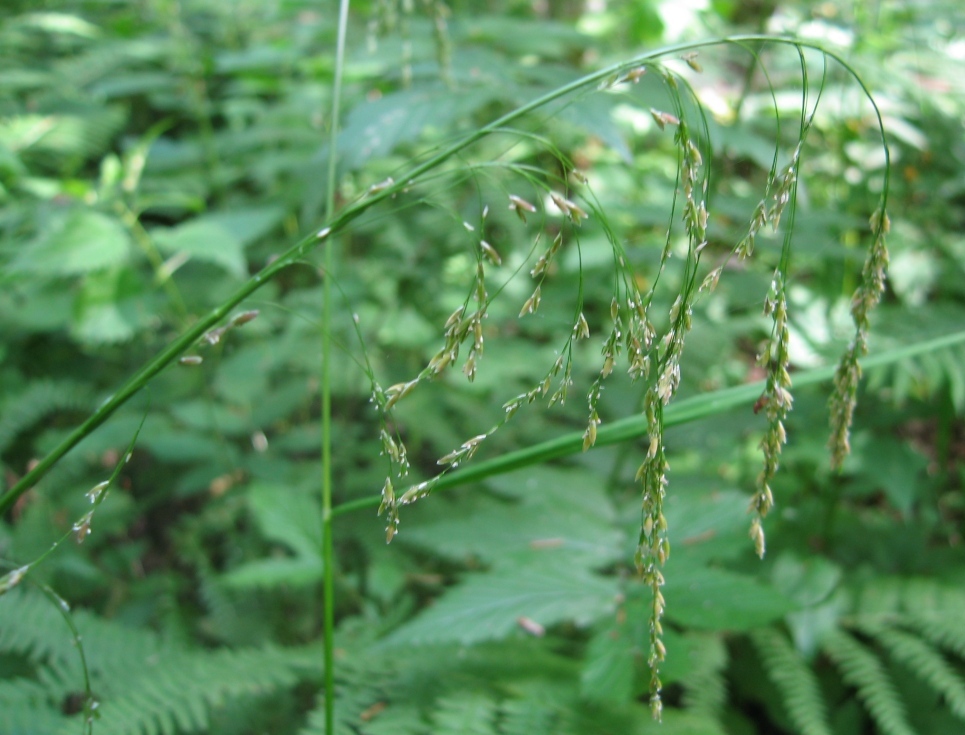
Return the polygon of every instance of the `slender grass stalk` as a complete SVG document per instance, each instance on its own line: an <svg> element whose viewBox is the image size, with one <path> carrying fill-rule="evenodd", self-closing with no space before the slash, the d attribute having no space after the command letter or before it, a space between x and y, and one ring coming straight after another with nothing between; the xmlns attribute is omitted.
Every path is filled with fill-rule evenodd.
<svg viewBox="0 0 965 735"><path fill-rule="evenodd" d="M297 261L323 241L341 231L375 204L399 194L410 184L478 141L551 102L592 84L600 82L622 72L663 57L676 55L700 48L729 43L744 47L763 44L780 44L815 50L834 60L853 77L874 109L882 142L885 138L883 121L869 89L851 65L840 55L810 41L762 35L740 35L711 40L679 44L648 52L589 74L551 91L473 131L398 177L396 181L377 191L373 191L338 213L330 215L321 229L303 238L253 276L221 304L191 326L126 381L117 392L109 396L95 412L65 438L5 493L0 498L0 515L9 510L19 497L43 478L58 461L144 387L147 383L220 322L237 306L280 272ZM882 197L887 198L887 181Z"/></svg>
<svg viewBox="0 0 965 735"><path fill-rule="evenodd" d="M336 259L336 237L330 237L326 245L324 259L321 372L322 412L321 452L322 456L321 496L322 512L323 606L324 711L326 735L334 735L334 565L332 498L333 484L332 459L332 400L331 387L332 335L333 318L332 309L332 283ZM331 115L326 200L326 220L332 220L335 208L335 196L338 152L337 143L339 129L340 103L347 24L350 0L340 0Z"/></svg>
<svg viewBox="0 0 965 735"><path fill-rule="evenodd" d="M573 455L581 454L583 450L583 432L577 431L456 470L441 477L433 487L433 492L448 490L522 468ZM750 410L766 385L766 379L691 397L668 405L664 410L664 428L690 423L741 407ZM918 342L867 356L861 362L865 368L883 367L921 355L965 343L965 330ZM646 416L636 415L608 423L599 428L595 446L604 446L617 444L646 436L648 429ZM794 373L794 385L799 387L827 382L833 379L836 367L832 365ZM332 516L336 517L354 511L378 506L382 495L373 495L340 504L332 509Z"/></svg>

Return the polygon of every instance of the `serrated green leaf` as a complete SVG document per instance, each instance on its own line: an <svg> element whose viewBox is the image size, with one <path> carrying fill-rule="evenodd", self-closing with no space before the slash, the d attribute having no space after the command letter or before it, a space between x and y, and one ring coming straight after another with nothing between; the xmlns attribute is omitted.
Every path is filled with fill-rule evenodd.
<svg viewBox="0 0 965 735"><path fill-rule="evenodd" d="M571 621L578 625L585 625L613 610L619 590L618 580L600 576L573 566L566 558L546 557L517 568L498 569L490 573L469 575L465 581L444 595L410 622L393 632L385 641L390 645L410 644L459 643L466 644L504 638L519 630L521 635L520 618L525 618L543 627L564 621Z"/></svg>
<svg viewBox="0 0 965 735"><path fill-rule="evenodd" d="M152 234L162 251L173 254L184 253L194 259L221 267L234 276L241 278L247 274L247 267L243 251L242 241L226 227L213 221L199 219L165 230L154 230Z"/></svg>
<svg viewBox="0 0 965 735"><path fill-rule="evenodd" d="M221 583L232 589L267 588L284 585L295 588L316 584L322 579L323 565L320 558L297 557L299 558L274 558L257 560L240 565L221 577Z"/></svg>
<svg viewBox="0 0 965 735"><path fill-rule="evenodd" d="M94 210L77 207L61 218L35 240L25 245L23 250L16 256L10 268L15 271L34 273L41 275L74 275L86 273L122 264L128 259L129 240L126 230L117 220Z"/></svg>
<svg viewBox="0 0 965 735"><path fill-rule="evenodd" d="M84 281L83 286L74 303L74 315L70 330L73 337L79 341L89 344L114 344L131 340L150 318L147 308L151 301L150 292L146 294L143 282L133 273L126 269L105 271L89 275Z"/></svg>
<svg viewBox="0 0 965 735"><path fill-rule="evenodd" d="M792 604L774 588L764 584L749 576L722 569L684 567L675 569L672 558L665 572L667 581L663 591L667 602L667 617L677 624L703 630L747 630L779 618L793 609Z"/></svg>
<svg viewBox="0 0 965 735"><path fill-rule="evenodd" d="M265 483L254 483L248 489L247 500L249 508L262 533L268 540L283 544L301 557L308 559L319 559L321 543L321 527L319 519L320 515L317 500L293 488Z"/></svg>
<svg viewBox="0 0 965 735"><path fill-rule="evenodd" d="M435 90L416 90L395 92L354 108L349 114L339 138L340 164L350 169L358 169L370 159L386 156L400 143L417 140L429 129L444 133L458 121L490 102L501 94L498 88L471 88L459 91L443 88Z"/></svg>
<svg viewBox="0 0 965 735"><path fill-rule="evenodd" d="M433 733L440 735L495 735L496 703L490 698L478 693L462 693L441 699L436 703L437 709L433 717Z"/></svg>
<svg viewBox="0 0 965 735"><path fill-rule="evenodd" d="M404 543L414 543L449 558L458 559L473 557L499 564L517 564L526 555L546 552L565 553L573 564L590 569L623 558L626 540L616 525L616 513L601 481L596 475L581 470L546 467L534 467L489 481L493 489L519 499L516 503L482 497L473 502L468 519L447 513L436 520L409 525L401 537Z"/></svg>
<svg viewBox="0 0 965 735"><path fill-rule="evenodd" d="M628 629L637 626L617 625L604 628L594 635L587 648L584 665L581 675L581 694L588 699L603 702L608 701L625 702L630 700L633 690L636 662L640 660L641 652L638 645L640 641L630 640L627 634Z"/></svg>

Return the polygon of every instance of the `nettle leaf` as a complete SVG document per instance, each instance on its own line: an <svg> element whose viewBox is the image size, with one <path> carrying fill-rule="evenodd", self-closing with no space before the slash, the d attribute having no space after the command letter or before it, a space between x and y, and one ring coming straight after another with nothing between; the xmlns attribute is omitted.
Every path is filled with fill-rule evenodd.
<svg viewBox="0 0 965 735"><path fill-rule="evenodd" d="M413 543L451 559L478 558L498 565L519 563L520 559L552 552L566 555L570 563L586 568L596 568L625 557L625 538L616 524L616 512L599 477L578 469L536 467L489 480L488 485L515 498L515 502L483 497L474 500L470 513L455 515L449 512L433 521L410 524L400 538L406 543Z"/></svg>
<svg viewBox="0 0 965 735"><path fill-rule="evenodd" d="M194 220L217 225L228 231L245 247L253 243L264 236L280 223L286 211L280 206L254 206L241 210L234 210L210 212Z"/></svg>
<svg viewBox="0 0 965 735"><path fill-rule="evenodd" d="M72 323L70 329L72 337L87 344L110 344L124 342L133 338L139 329L143 328L151 317L150 310L151 293L135 273L125 268L93 274L87 277L74 303Z"/></svg>
<svg viewBox="0 0 965 735"><path fill-rule="evenodd" d="M794 605L773 587L763 584L752 577L724 569L710 568L675 568L672 558L665 571L666 583L663 589L667 604L666 616L676 624L702 630L748 630L780 618L792 610Z"/></svg>
<svg viewBox="0 0 965 735"><path fill-rule="evenodd" d="M266 539L283 544L300 556L311 558L318 557L321 546L321 532L320 513L316 498L291 487L264 483L256 483L249 487L247 500L250 511Z"/></svg>
<svg viewBox="0 0 965 735"><path fill-rule="evenodd" d="M622 161L628 165L632 162L633 156L619 127L613 119L614 100L596 95L592 95L573 100L562 106L556 115L557 119L565 121L584 130L588 133L597 137L619 155Z"/></svg>
<svg viewBox="0 0 965 735"><path fill-rule="evenodd" d="M318 504L314 498L290 487L265 483L255 483L249 487L247 499L249 510L264 537L291 550L295 556L276 556L242 564L222 577L222 582L231 588L270 587L284 585L296 587L317 583L322 578L323 566L320 554L321 533Z"/></svg>
<svg viewBox="0 0 965 735"><path fill-rule="evenodd" d="M157 229L151 232L161 250L171 254L183 254L199 261L217 265L238 278L247 276L247 264L244 256L242 240L223 224L206 218L198 218L184 224L162 230Z"/></svg>
<svg viewBox="0 0 965 735"><path fill-rule="evenodd" d="M640 626L632 623L628 625L623 622L599 630L591 639L587 649L584 667L581 673L581 694L588 699L603 702L609 701L624 702L632 697L637 661L645 660L641 645L647 639L642 635L636 638L627 635L629 631L637 632Z"/></svg>
<svg viewBox="0 0 965 735"><path fill-rule="evenodd" d="M279 557L259 560L243 564L223 576L220 581L228 587L236 590L256 588L267 588L280 586L301 587L317 584L322 577L323 567L321 559Z"/></svg>
<svg viewBox="0 0 965 735"><path fill-rule="evenodd" d="M433 731L440 734L447 733L454 735L495 735L496 731L495 726L497 706L494 700L477 692L461 693L441 699L436 703L437 709L433 716Z"/></svg>
<svg viewBox="0 0 965 735"><path fill-rule="evenodd" d="M686 555L687 561L730 559L747 551L747 501L746 494L731 490L710 493L686 491L682 488L667 498L665 513L669 529L668 533L675 556Z"/></svg>
<svg viewBox="0 0 965 735"><path fill-rule="evenodd" d="M448 592L414 619L392 633L386 640L387 645L451 643L471 644L477 642L504 638L518 631L522 634L521 618L543 627L566 621L585 626L614 609L619 592L618 580L599 576L587 570L574 567L566 556L548 554L540 558L531 559L524 565L496 569L489 573L469 575L465 581Z"/></svg>
<svg viewBox="0 0 965 735"><path fill-rule="evenodd" d="M35 240L27 244L15 258L10 267L12 271L54 276L78 275L123 264L128 260L129 238L125 229L116 219L91 209L76 207L64 216L55 218L54 223Z"/></svg>
<svg viewBox="0 0 965 735"><path fill-rule="evenodd" d="M359 105L349 113L339 138L340 164L351 170L361 168L369 159L387 156L401 143L417 140L430 129L439 132L444 132L461 120L500 96L502 92L497 88L470 88L460 92L440 87L433 90L410 90L388 94L377 100Z"/></svg>

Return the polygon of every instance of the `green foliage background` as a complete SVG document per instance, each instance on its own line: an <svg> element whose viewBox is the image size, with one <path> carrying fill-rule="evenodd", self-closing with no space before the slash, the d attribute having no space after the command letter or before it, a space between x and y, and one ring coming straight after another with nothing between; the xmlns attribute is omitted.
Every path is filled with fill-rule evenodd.
<svg viewBox="0 0 965 735"><path fill-rule="evenodd" d="M673 554L666 566L664 723L653 723L646 703L649 594L633 573L643 441L631 441L489 479L406 508L399 538L389 547L373 507L339 515L335 528L337 733L728 733L949 733L965 722L965 557L962 553L965 350L952 346L868 372L844 472L827 470L826 389L796 390L763 563L752 553L746 510L766 421L748 406L668 430L671 485L665 506ZM252 274L319 223L324 208L335 34L334 4L301 0L6 1L0 23L0 445L6 489L181 330L221 303ZM0 732L40 734L83 731L85 688L77 635L97 703L96 733L322 733L319 462L320 261L315 252L262 288L242 305L260 316L199 347L200 365L172 365L70 454L0 521L0 555L12 570L43 556L57 539L81 529L0 599ZM596 375L615 284L607 227L622 242L643 290L655 277L676 187L677 148L648 114L673 105L657 74L648 73L625 95L579 95L480 142L404 196L378 204L340 235L334 374L336 503L378 494L387 470L366 368L385 386L412 379L440 349L444 322L472 289L481 228L504 263L490 271L486 352L471 383L455 370L400 402L396 417L417 480L436 473L436 459L502 420L504 402L542 382L571 329L579 292L592 338L574 345L573 393L564 405L527 407L479 449L484 460L586 427L585 394ZM339 204L350 202L463 132L599 66L663 43L742 31L792 31L834 47L855 66L883 109L893 160L890 291L873 320L873 352L962 331L965 320L965 65L956 3L707 3L684 13L676 3L449 2L354 4L339 149ZM858 280L884 164L854 81L830 75L803 155L791 285L792 366L802 370L831 362L849 338L847 306ZM709 251L731 248L755 209L777 145L784 163L799 134L800 62L792 51L769 50L763 58L775 95L739 50L721 45L700 53L700 74L673 58L708 112L706 136L713 149ZM770 327L760 311L781 247L771 234L695 308L680 390L683 398L762 378L754 356ZM587 174L597 208L551 264L538 314L516 318L534 285L526 273L562 224L542 209L523 223L506 206L508 193L539 201L535 178L559 175L563 155ZM599 400L603 425L640 411L643 388L615 375ZM85 536L86 492L115 473ZM660 290L669 311L681 274L667 270ZM70 603L76 637L43 585Z"/></svg>

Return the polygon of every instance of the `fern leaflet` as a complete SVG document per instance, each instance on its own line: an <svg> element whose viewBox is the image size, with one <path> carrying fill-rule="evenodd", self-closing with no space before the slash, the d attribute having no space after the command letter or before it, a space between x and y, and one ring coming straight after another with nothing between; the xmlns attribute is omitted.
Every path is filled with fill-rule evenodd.
<svg viewBox="0 0 965 735"><path fill-rule="evenodd" d="M822 651L840 668L845 681L856 688L858 696L866 706L883 735L916 735L907 720L904 706L896 691L893 683L879 659L852 636L843 630L835 629L826 634L822 642Z"/></svg>
<svg viewBox="0 0 965 735"><path fill-rule="evenodd" d="M773 628L762 628L752 632L750 638L762 660L765 669L781 695L791 721L800 735L832 735L827 720L827 713L817 680L812 671L783 635Z"/></svg>

